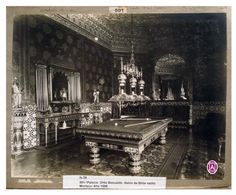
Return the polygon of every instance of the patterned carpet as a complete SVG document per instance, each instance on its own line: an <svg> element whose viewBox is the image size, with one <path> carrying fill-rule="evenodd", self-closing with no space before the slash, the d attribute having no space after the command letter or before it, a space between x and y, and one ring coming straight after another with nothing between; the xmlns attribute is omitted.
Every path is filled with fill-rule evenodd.
<svg viewBox="0 0 236 195"><path fill-rule="evenodd" d="M101 150L101 162L97 165L91 165L88 160L88 151L84 144L77 141L69 145L62 147L45 150L32 150L21 155L12 160L12 177L39 177L56 178L61 177L64 175L112 175L131 175L128 170L128 162L129 158L127 153L108 150ZM206 169L206 165L208 161L209 152L211 152L207 146L207 141L202 138L192 136L192 134L185 130L170 130L167 134L167 144L161 145L155 142L146 148L142 154L142 169L138 176L163 176L169 179L222 179L224 174L224 168L220 164L219 171L213 176L209 175Z"/></svg>

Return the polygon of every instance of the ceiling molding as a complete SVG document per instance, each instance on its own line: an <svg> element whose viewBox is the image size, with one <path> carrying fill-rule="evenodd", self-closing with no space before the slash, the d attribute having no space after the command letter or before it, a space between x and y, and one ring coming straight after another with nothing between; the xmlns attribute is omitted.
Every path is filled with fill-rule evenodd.
<svg viewBox="0 0 236 195"><path fill-rule="evenodd" d="M122 15L118 14L108 14L104 15L100 14L52 14L47 16L61 24L86 37L92 41L106 48L115 53L115 52L122 53L131 52L131 41L134 40L134 53L148 53L151 51L156 49L169 52L176 50L186 52L186 49L191 49L194 51L200 51L200 48L204 48L204 42L210 34L211 39L215 38L221 40L221 33L224 33L224 30L220 28L220 24L222 24L223 16L205 14L201 15L195 14L191 15L187 14L126 14ZM131 23L131 16L133 16L133 23ZM214 47L217 48L217 41ZM94 40L96 36L99 40Z"/></svg>
<svg viewBox="0 0 236 195"><path fill-rule="evenodd" d="M113 32L104 22L99 20L89 15L79 14L62 15L60 14L49 14L51 15L46 15L46 16L63 25L84 36L94 42L112 51L113 52L131 52L131 41L132 37L129 33L121 32ZM135 53L146 53L148 52L147 48L148 42L148 37L142 37L139 35L135 37L134 38ZM99 37L97 41L95 41L95 37Z"/></svg>
<svg viewBox="0 0 236 195"><path fill-rule="evenodd" d="M73 22L59 14L53 14L51 15L46 15L49 17L55 21L56 21L63 25L80 34L95 42L94 38L95 38L96 35L95 35L87 29L82 27L82 24L81 26L74 22ZM106 48L110 49L110 43L107 42L101 39L97 40L99 41L95 41L99 44Z"/></svg>

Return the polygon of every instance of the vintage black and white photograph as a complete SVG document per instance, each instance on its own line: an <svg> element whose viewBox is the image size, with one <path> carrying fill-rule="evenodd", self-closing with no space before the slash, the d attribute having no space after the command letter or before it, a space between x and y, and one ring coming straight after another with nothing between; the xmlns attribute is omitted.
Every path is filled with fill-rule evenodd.
<svg viewBox="0 0 236 195"><path fill-rule="evenodd" d="M159 11L154 8L144 8L126 7L111 11L108 7L79 8L47 7L33 9L25 7L8 7L7 30L7 80L8 100L7 141L8 186L12 188L17 187L33 188L41 185L61 187L61 180L64 175L132 176L161 177L179 182L176 188L186 181L203 181L216 182L219 187L229 187L231 174L230 159L231 122L230 79L230 44L229 40L230 20L230 7L200 8L196 11L189 9L178 11L172 9Z"/></svg>

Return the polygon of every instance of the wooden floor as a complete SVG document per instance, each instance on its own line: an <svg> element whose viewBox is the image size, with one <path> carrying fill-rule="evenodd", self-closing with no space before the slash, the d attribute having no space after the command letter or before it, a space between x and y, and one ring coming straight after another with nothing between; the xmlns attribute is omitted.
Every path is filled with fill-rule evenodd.
<svg viewBox="0 0 236 195"><path fill-rule="evenodd" d="M167 145L160 145L156 143L151 144L142 154L142 171L137 175L142 176L163 176L169 179L222 179L224 175L224 153L219 157L217 147L209 147L210 145L207 139L188 130L174 129L170 129L167 134ZM128 156L126 153L106 150L101 150L101 163L98 165L90 165L88 159L88 151L83 142L75 139L74 141L66 145L45 150L36 150L36 149L26 152L21 155L11 159L12 173L12 177L30 177L57 178L66 175L130 175L127 165L128 165ZM217 161L219 165L219 171L213 176L208 173L206 169L207 162L212 159Z"/></svg>

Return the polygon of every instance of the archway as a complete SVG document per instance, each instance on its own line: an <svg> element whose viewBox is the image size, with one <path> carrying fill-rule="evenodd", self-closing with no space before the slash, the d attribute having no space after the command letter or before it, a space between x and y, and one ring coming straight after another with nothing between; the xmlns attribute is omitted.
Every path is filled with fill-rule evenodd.
<svg viewBox="0 0 236 195"><path fill-rule="evenodd" d="M156 61L155 69L152 82L152 88L153 92L152 96L154 100L186 100L187 98L185 93L187 88L188 82L186 78L185 71L186 66L185 61L183 58L177 55L172 54L168 54L163 56Z"/></svg>

